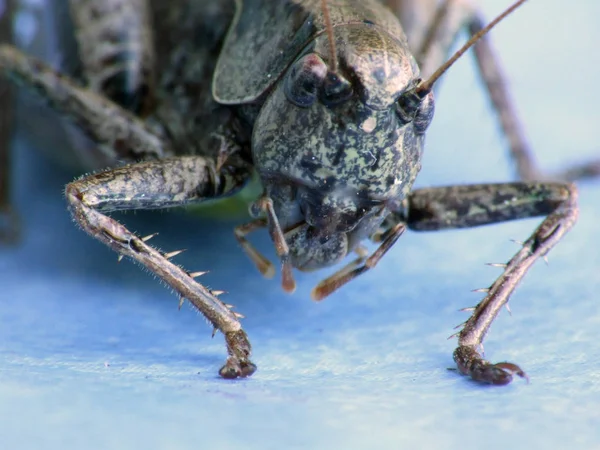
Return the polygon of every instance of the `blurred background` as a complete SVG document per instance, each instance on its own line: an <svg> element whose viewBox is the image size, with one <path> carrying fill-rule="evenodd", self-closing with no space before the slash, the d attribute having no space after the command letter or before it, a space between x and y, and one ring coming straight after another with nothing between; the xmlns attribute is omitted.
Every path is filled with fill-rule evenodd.
<svg viewBox="0 0 600 450"><path fill-rule="evenodd" d="M20 245L0 248L0 441L4 448L173 449L184 448L437 448L600 448L600 307L600 255L597 230L600 219L600 182L580 183L580 220L574 229L549 255L549 264L537 263L511 300L512 317L503 311L486 339L486 354L493 361L509 360L522 365L532 379L529 385L519 379L504 389L479 386L449 370L456 341L446 339L467 316L457 310L477 303L481 296L469 290L489 285L500 272L483 264L506 261L518 249L511 239L524 241L541 220L535 219L470 230L405 234L377 267L319 304L310 301L310 289L331 271L297 275L299 289L291 296L281 292L278 280L263 280L238 247L232 234L236 221L205 221L181 211L126 214L118 217L139 234L161 233L152 243L166 250L189 249L175 260L190 270L211 270L201 281L213 288L228 291L224 299L247 317L243 322L253 344L258 371L251 379L230 382L215 375L224 359L223 336L210 337L211 329L187 303L179 312L177 298L144 271L125 260L117 265L116 255L78 230L70 219L61 190L79 173L53 165L46 155L62 144L54 125L38 121L36 107L21 114L21 130L14 143L14 199L24 224ZM523 123L541 166L551 172L600 155L597 135L600 67L598 52L600 3L590 0L580 0L576 7L557 0L527 4L491 34L503 64ZM515 179L504 143L469 55L451 69L437 98L436 116L428 136L423 170L417 186L506 181ZM23 0L17 23L21 45L61 58L52 45L56 36L44 32L51 24L44 9L53 6L50 0ZM505 0L481 1L488 19L509 5ZM265 232L251 238L270 257L275 256Z"/></svg>

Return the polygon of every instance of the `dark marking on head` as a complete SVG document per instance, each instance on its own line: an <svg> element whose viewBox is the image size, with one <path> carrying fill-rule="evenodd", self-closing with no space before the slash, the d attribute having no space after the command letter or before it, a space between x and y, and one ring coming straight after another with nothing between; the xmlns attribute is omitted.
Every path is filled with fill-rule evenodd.
<svg viewBox="0 0 600 450"><path fill-rule="evenodd" d="M340 142L338 146L337 150L333 158L332 162L335 166L339 165L341 161L343 156L345 155L345 151L346 147L344 143Z"/></svg>
<svg viewBox="0 0 600 450"><path fill-rule="evenodd" d="M300 166L313 172L313 173L317 171L321 166L321 164L317 159L312 152L309 152L305 154L300 162Z"/></svg>
<svg viewBox="0 0 600 450"><path fill-rule="evenodd" d="M377 82L381 84L385 82L386 79L385 75L385 71L380 67L379 67L374 70L373 70L372 74L374 78Z"/></svg>

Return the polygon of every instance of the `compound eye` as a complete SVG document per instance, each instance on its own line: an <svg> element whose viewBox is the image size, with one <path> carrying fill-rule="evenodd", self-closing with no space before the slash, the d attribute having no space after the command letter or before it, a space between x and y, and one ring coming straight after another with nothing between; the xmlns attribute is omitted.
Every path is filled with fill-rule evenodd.
<svg viewBox="0 0 600 450"><path fill-rule="evenodd" d="M401 124L404 125L409 123L413 123L416 134L424 134L433 117L434 109L434 102L433 93L430 92L423 96L417 93L417 91L413 88L401 95L396 103L396 113Z"/></svg>
<svg viewBox="0 0 600 450"><path fill-rule="evenodd" d="M322 86L321 95L321 100L324 105L330 107L340 104L349 99L353 93L352 87L349 81L342 76L336 73L328 72Z"/></svg>
<svg viewBox="0 0 600 450"><path fill-rule="evenodd" d="M433 118L435 106L433 92L429 92L418 107L414 120L415 133L420 134L424 134L426 130L430 124Z"/></svg>
<svg viewBox="0 0 600 450"><path fill-rule="evenodd" d="M293 64L290 68L284 86L284 91L286 96L289 101L297 106L304 108L310 107L318 97L319 88L322 86L327 75L327 67L324 61L316 54L309 54L302 57Z"/></svg>
<svg viewBox="0 0 600 450"><path fill-rule="evenodd" d="M419 107L421 103L421 99L415 95L413 89L402 94L398 99L396 103L396 113L402 125L406 124L411 123L414 119L417 113Z"/></svg>

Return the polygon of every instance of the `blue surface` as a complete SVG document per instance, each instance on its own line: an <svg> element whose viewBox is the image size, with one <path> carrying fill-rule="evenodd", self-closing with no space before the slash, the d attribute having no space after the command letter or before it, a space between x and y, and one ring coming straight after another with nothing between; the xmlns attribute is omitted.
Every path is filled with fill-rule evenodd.
<svg viewBox="0 0 600 450"><path fill-rule="evenodd" d="M466 315L456 310L476 303L481 296L468 291L488 285L499 272L483 263L506 261L517 248L509 239L524 240L539 221L532 220L471 230L421 234L407 233L377 267L322 303L314 304L308 294L324 273L298 274L299 288L292 297L281 292L278 282L262 280L235 244L230 223L206 224L181 212L122 215L126 224L143 234L160 231L155 243L166 250L189 248L176 260L191 270L211 270L202 280L212 287L229 291L225 298L247 317L243 322L251 338L259 370L252 379L230 382L215 376L224 356L223 337L210 338L210 329L188 305L178 312L176 297L131 262L116 263L116 256L73 226L60 191L71 176L56 170L24 145L17 145L15 194L24 222L24 241L17 248L0 250L0 447L8 449L65 448L107 449L270 448L416 448L421 449L600 448L600 250L597 231L600 220L600 182L580 186L581 216L576 228L549 254L549 266L539 261L511 300L512 317L503 311L485 343L491 360L509 360L521 364L531 377L530 385L519 380L505 388L482 387L448 370L456 341L445 339ZM494 33L494 41L503 61L528 134L542 166L550 170L600 155L598 140L600 59L598 55L600 3L580 0L577 10L557 1L531 2ZM503 143L476 78L470 57L456 65L444 82L418 186L509 180L513 178ZM273 255L267 236L255 237L261 249ZM487 1L489 16L508 2Z"/></svg>

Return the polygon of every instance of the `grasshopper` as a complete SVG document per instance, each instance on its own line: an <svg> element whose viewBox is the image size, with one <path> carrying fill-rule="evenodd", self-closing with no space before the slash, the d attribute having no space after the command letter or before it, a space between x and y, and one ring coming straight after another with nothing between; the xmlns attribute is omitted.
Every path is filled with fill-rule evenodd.
<svg viewBox="0 0 600 450"><path fill-rule="evenodd" d="M283 290L291 292L296 288L292 269L310 271L337 264L354 252L357 258L316 286L312 297L319 301L377 264L406 229L431 230L469 227L542 215L545 220L521 246L462 328L454 357L459 371L477 381L500 385L526 373L517 365L509 362L491 363L479 351L490 325L530 266L564 236L577 219L577 190L571 182L533 181L542 178L530 155L487 41L481 38L489 29L475 8L465 2L341 0L329 4L306 0L223 0L212 2L121 0L105 1L71 0L70 11L81 67L62 73L6 44L0 46L0 71L15 83L38 95L42 101L62 115L82 138L92 142L98 155L116 167L70 182L65 191L70 211L82 229L120 254L142 264L198 309L225 338L229 358L219 372L223 378L247 377L255 372L250 342L239 321L240 315L219 299L219 294L197 282L203 272L189 272L170 261L181 251L162 253L148 244L153 235L139 237L107 215L110 211L185 206L235 193L257 172L264 192L249 208L254 220L235 229L235 237L264 276L273 276L275 267L248 242L247 234L266 227L280 258ZM523 182L411 189L420 168L425 133L433 116L433 85L451 63L441 64L458 31L465 26L478 44L476 55ZM597 164L567 170L559 179L575 179L597 173ZM6 180L0 192L0 207L12 218ZM370 256L361 245L366 238L380 243ZM8 181L4 160L1 177Z"/></svg>

